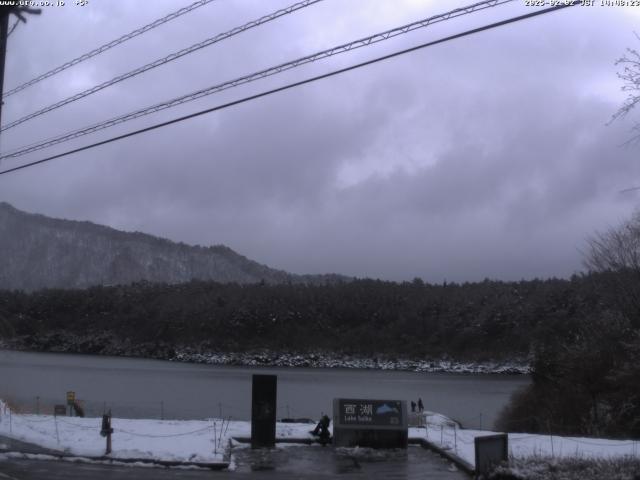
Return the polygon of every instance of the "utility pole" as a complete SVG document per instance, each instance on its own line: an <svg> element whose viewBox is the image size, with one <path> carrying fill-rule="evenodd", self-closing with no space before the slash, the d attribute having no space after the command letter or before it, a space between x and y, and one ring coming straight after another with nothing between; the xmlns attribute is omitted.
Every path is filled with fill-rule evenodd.
<svg viewBox="0 0 640 480"><path fill-rule="evenodd" d="M8 29L9 17L12 9L6 7L1 11L0 26L0 126L2 123L2 107L4 103L2 99L3 92L5 64Z"/></svg>
<svg viewBox="0 0 640 480"><path fill-rule="evenodd" d="M0 7L0 125L2 125L2 107L4 103L2 99L4 92L4 80L6 52L8 33L8 27L10 14L16 15L18 21L26 23L26 18L23 14L34 14L38 15L41 13L41 9L36 9L28 7L14 5L18 2L13 2L13 5L5 6Z"/></svg>

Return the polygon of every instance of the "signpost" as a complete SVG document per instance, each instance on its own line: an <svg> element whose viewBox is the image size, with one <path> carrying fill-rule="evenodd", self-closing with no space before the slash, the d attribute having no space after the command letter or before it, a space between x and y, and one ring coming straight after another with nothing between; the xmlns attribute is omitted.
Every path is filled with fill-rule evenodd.
<svg viewBox="0 0 640 480"><path fill-rule="evenodd" d="M403 414L401 401L361 400L339 399L339 411L340 417L339 422L343 425L386 426L398 426L402 424L402 420Z"/></svg>
<svg viewBox="0 0 640 480"><path fill-rule="evenodd" d="M72 407L75 401L75 392L73 391L67 391L66 395L67 399L67 403L69 412L69 416L73 416L72 411L73 413L73 411Z"/></svg>
<svg viewBox="0 0 640 480"><path fill-rule="evenodd" d="M67 413L67 406L63 404L59 405L54 405L54 416L56 416L60 415L65 416Z"/></svg>
<svg viewBox="0 0 640 480"><path fill-rule="evenodd" d="M112 450L112 441L111 436L114 430L111 426L111 412L109 409L109 413L103 414L101 431L100 432L101 436L106 437L106 455L110 454Z"/></svg>
<svg viewBox="0 0 640 480"><path fill-rule="evenodd" d="M406 448L408 441L408 419L406 401L396 400L350 399L333 399L334 446L363 446L383 448Z"/></svg>

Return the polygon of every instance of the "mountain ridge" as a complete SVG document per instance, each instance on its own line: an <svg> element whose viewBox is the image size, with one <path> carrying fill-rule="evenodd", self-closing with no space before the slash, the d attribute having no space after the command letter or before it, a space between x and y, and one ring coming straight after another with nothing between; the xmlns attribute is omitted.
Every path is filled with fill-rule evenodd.
<svg viewBox="0 0 640 480"><path fill-rule="evenodd" d="M141 232L128 232L92 222L54 218L40 214L24 212L5 202L0 202L0 289L33 291L44 288L85 288L97 285L114 285L145 281L171 284L199 280L246 284L264 282L269 284L292 283L322 284L349 281L348 277L334 274L316 275L299 275L272 268L247 258L225 245L194 246Z"/></svg>

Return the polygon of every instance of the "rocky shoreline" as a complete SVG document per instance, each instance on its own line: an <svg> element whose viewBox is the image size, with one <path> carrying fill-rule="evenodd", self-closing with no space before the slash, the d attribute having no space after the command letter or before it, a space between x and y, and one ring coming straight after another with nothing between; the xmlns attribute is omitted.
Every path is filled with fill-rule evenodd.
<svg viewBox="0 0 640 480"><path fill-rule="evenodd" d="M369 358L337 354L333 352L319 352L302 354L265 351L255 352L233 352L227 353L209 352L203 353L186 350L177 352L172 361L218 365L290 367L294 368L343 368L409 371L431 373L464 373L487 374L530 374L530 366L523 362L462 362L446 359L426 359L421 360L398 358Z"/></svg>
<svg viewBox="0 0 640 480"><path fill-rule="evenodd" d="M458 361L446 358L429 358L425 359L403 358L399 355L393 356L366 357L335 352L278 352L267 350L255 350L243 352L221 352L213 351L205 345L199 346L177 346L161 342L136 343L128 339L121 340L108 333L80 336L63 332L57 332L44 335L17 337L9 339L0 339L0 349L41 352L84 354L156 359L179 362L215 365L257 367L318 368L340 368L408 371L430 373L493 374L506 374L517 375L530 373L530 367L526 359L517 359L501 361Z"/></svg>

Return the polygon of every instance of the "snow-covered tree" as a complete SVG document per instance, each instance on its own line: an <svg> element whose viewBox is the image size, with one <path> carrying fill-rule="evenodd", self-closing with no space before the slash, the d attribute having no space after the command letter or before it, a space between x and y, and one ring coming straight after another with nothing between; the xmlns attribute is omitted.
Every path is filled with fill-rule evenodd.
<svg viewBox="0 0 640 480"><path fill-rule="evenodd" d="M627 52L620 58L616 61L616 65L622 68L617 74L619 79L623 82L621 89L628 94L622 105L613 115L611 121L624 117L640 103L640 53L637 49L631 48L627 48ZM640 123L636 122L634 128L635 134L630 141L640 141ZM640 35L636 34L636 38L640 41Z"/></svg>

